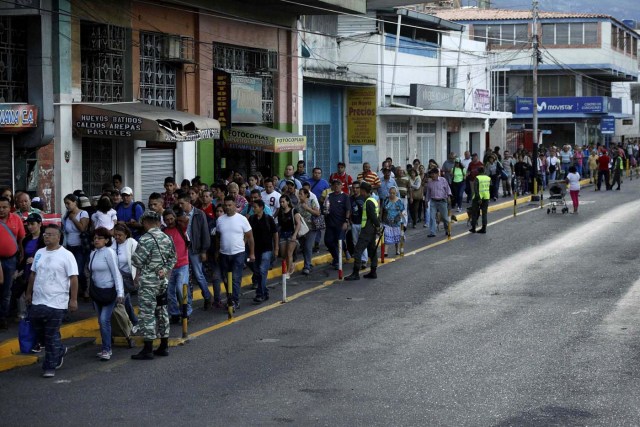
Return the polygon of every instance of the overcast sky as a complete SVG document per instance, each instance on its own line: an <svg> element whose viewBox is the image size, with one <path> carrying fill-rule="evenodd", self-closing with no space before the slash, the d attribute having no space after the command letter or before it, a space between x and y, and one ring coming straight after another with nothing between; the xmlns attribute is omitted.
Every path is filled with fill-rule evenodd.
<svg viewBox="0 0 640 427"><path fill-rule="evenodd" d="M640 13L639 0L617 0L613 1L603 0L539 0L540 10L570 12L595 13L603 13L614 17L619 20L628 19L634 19L640 22ZM492 8L525 9L530 9L532 6L532 1L522 0L491 0ZM475 5L475 0L461 0L462 5Z"/></svg>

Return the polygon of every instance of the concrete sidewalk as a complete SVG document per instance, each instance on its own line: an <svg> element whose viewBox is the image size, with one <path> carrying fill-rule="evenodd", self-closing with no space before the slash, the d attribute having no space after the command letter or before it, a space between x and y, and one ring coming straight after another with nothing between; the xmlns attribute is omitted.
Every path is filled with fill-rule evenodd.
<svg viewBox="0 0 640 427"><path fill-rule="evenodd" d="M70 321L61 327L61 333L64 343L69 346L71 350L100 342L100 337L98 323L92 303L79 301L79 308L77 312L70 314ZM44 351L39 354L21 354L17 337L17 323L11 325L9 330L0 332L0 371L8 370L21 366L36 364L44 355ZM507 209L514 207L514 199L499 199L498 201L490 203L489 212ZM313 266L319 266L329 264L333 259L327 251L313 257ZM280 262L269 271L268 279L273 280L282 277L282 271ZM241 287L248 290L251 285L251 272L245 268ZM468 220L467 212L458 213L452 212L457 218L458 224ZM531 195L516 198L515 202L518 206L531 201ZM193 292L193 302L203 300L200 289L196 287ZM421 228L420 230L407 229L407 238L417 235L425 231ZM182 345L185 341L177 337L171 339L171 345ZM303 261L301 260L295 263L295 272L303 270ZM124 339L115 339L114 343L118 346L127 345ZM142 342L142 337L137 337L133 340L137 343ZM583 180L581 185L588 185L590 180ZM222 294L226 293L222 284ZM173 331L180 329L173 327ZM221 310L213 308L211 310Z"/></svg>

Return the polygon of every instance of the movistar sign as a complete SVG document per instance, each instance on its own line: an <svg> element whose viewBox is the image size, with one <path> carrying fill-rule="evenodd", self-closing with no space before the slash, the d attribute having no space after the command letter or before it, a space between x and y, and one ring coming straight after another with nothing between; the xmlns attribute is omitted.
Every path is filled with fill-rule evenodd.
<svg viewBox="0 0 640 427"><path fill-rule="evenodd" d="M610 109L609 106L609 98L605 97L540 97L538 100L537 110L540 115L559 114L563 114L608 113ZM516 114L533 114L533 98L528 97L524 98L518 97L516 104Z"/></svg>

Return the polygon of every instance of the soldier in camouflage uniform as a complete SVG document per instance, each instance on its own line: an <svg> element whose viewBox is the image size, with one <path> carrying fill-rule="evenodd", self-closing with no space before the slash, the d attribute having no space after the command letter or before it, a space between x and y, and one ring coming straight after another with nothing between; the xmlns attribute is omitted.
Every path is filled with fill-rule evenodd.
<svg viewBox="0 0 640 427"><path fill-rule="evenodd" d="M167 304L167 295L168 279L173 267L177 261L174 244L170 237L160 230L160 215L154 211L147 211L141 216L140 220L146 232L140 239L136 250L132 256L132 265L137 268L136 281L138 288L139 316L139 325L144 337L144 347L138 354L132 355L132 359L139 360L151 360L155 355L168 357L169 319ZM157 350L153 351L153 341L156 337L156 319L161 343Z"/></svg>

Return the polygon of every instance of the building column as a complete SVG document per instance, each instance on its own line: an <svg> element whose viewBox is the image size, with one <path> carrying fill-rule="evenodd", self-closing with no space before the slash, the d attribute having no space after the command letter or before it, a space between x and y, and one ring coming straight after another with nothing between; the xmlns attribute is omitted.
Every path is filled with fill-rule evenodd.
<svg viewBox="0 0 640 427"><path fill-rule="evenodd" d="M56 212L64 211L63 196L74 191L74 167L82 164L81 150L77 149L79 145L73 143L72 129L73 125L72 114L72 59L71 55L72 41L71 16L71 6L69 0L57 0L57 13L53 13L53 53L52 57L53 69L54 103L54 169L55 199L52 205ZM69 158L69 163L64 159Z"/></svg>

